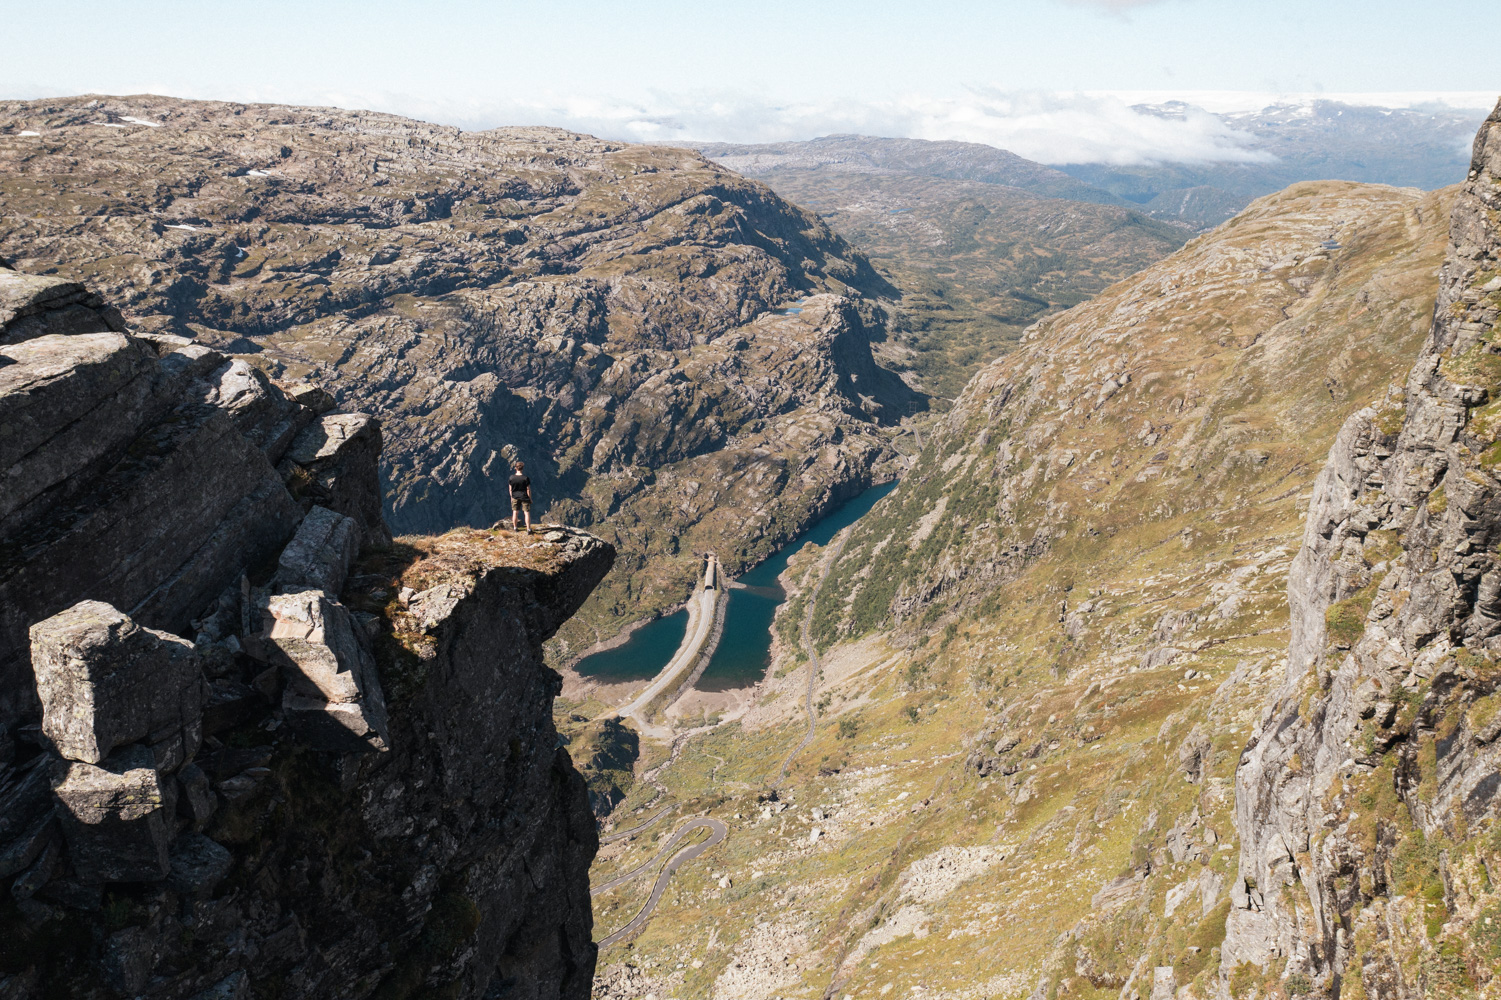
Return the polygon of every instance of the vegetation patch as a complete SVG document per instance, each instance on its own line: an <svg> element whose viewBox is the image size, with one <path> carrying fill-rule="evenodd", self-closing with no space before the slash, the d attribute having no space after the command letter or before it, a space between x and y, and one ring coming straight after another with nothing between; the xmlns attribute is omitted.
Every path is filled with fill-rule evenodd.
<svg viewBox="0 0 1501 1000"><path fill-rule="evenodd" d="M569 738L568 750L575 766L583 776L589 793L591 807L597 816L604 816L628 796L635 784L634 767L640 752L640 739L635 730L621 723L618 718L611 717L569 726L565 734Z"/></svg>
<svg viewBox="0 0 1501 1000"><path fill-rule="evenodd" d="M1329 644L1338 648L1348 648L1354 645L1364 633L1371 606L1374 599L1378 583L1374 581L1349 597L1332 603L1325 611L1326 633Z"/></svg>
<svg viewBox="0 0 1501 1000"><path fill-rule="evenodd" d="M1501 357L1492 351L1490 345L1482 341L1474 345L1459 356L1444 358L1440 364L1440 371L1450 381L1456 384L1476 386L1491 389L1501 385Z"/></svg>

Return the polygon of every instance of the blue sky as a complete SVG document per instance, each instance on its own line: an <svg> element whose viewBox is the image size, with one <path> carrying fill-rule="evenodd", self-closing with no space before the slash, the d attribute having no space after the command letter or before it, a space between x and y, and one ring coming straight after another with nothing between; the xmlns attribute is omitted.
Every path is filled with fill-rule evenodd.
<svg viewBox="0 0 1501 1000"><path fill-rule="evenodd" d="M499 2L258 0L244 3L0 0L6 46L0 66L0 97L152 92L179 96L369 107L470 127L546 122L639 138L758 140L801 137L833 127L972 139L1020 107L1035 111L1055 100L1083 115L1084 102L1110 102L1121 91L1205 96L1199 103L1248 106L1284 94L1377 94L1381 104L1446 93L1451 102L1480 106L1501 92L1501 60L1452 50L1484 5L1475 2L1372 0L970 0L713 3L676 0Z"/></svg>

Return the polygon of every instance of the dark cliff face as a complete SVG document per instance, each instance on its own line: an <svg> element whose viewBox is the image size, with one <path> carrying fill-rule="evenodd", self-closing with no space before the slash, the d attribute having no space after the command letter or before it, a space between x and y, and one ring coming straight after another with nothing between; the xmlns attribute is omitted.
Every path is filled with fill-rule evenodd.
<svg viewBox="0 0 1501 1000"><path fill-rule="evenodd" d="M598 843L584 783L559 745L550 710L561 680L543 664L542 647L608 572L615 554L607 542L567 528L526 536L475 530L392 541L378 510L379 424L366 414L329 412L333 401L310 384L280 386L250 366L171 335L133 336L97 298L67 282L0 269L0 510L6 538L1 560L0 873L11 885L0 911L0 996L71 997L588 997L595 963L587 873Z"/></svg>
<svg viewBox="0 0 1501 1000"><path fill-rule="evenodd" d="M1288 583L1293 630L1287 678L1260 721L1237 771L1237 825L1244 840L1223 955L1224 986L1237 996L1279 976L1347 997L1469 996L1496 976L1497 862L1497 689L1501 682L1501 570L1495 553L1501 537L1501 481L1495 472L1501 426L1501 346L1494 343L1501 306L1501 128L1500 107L1481 128L1468 181L1456 205L1431 333L1401 393L1352 417L1340 432L1312 498L1304 541Z"/></svg>
<svg viewBox="0 0 1501 1000"><path fill-rule="evenodd" d="M504 483L510 458L524 458L540 503L571 523L596 525L625 557L589 613L605 633L687 594L702 550L717 549L732 566L761 558L821 510L870 481L873 467L894 461L889 427L922 398L871 362L870 338L883 336L880 299L895 292L818 219L690 151L610 143L553 129L501 129L476 134L368 112L195 102L145 97L0 103L0 251L23 268L85 280L117 302L136 329L177 333L245 358L280 378L311 378L330 389L341 406L377 415L388 439L381 461L385 510L396 530L434 532L458 525L485 526L510 513ZM693 499L713 483L713 505Z"/></svg>

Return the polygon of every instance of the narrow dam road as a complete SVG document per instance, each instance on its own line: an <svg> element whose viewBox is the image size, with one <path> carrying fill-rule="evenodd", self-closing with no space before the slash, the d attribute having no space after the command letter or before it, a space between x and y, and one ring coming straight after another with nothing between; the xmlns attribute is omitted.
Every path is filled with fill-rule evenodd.
<svg viewBox="0 0 1501 1000"><path fill-rule="evenodd" d="M693 832L706 827L712 832L708 840L685 847L669 859L658 875L647 902L632 920L623 927L598 942L601 949L639 933L649 920L674 873L685 863L696 858L726 839L728 830L724 823L716 819L703 817L689 821L672 834L668 842L651 860L624 874L591 889L591 898L633 880L652 868L665 856L674 850Z"/></svg>
<svg viewBox="0 0 1501 1000"><path fill-rule="evenodd" d="M601 717L633 718L644 729L647 721L638 714L691 668L714 628L716 617L716 607L721 591L720 586L707 586L696 590L688 603L689 619L682 642L672 658L645 689L627 705L607 711ZM708 561L708 578L717 580L721 571L716 560L711 557Z"/></svg>

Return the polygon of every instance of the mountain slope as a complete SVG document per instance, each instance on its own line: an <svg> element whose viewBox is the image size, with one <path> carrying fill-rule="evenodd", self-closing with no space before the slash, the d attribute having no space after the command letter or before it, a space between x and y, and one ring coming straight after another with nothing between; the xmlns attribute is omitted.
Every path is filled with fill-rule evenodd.
<svg viewBox="0 0 1501 1000"><path fill-rule="evenodd" d="M912 471L839 543L805 556L790 569L796 591L778 618L779 652L770 677L738 719L681 745L681 762L657 774L684 811L721 815L733 831L708 869L685 879L630 951L601 954L606 995L790 996L795 995L978 997L1151 995L1157 966L1200 998L1216 991L1236 840L1232 777L1240 748L1281 668L1289 635L1284 576L1301 531L1304 498L1344 417L1385 393L1417 349L1432 308L1452 195L1340 183L1303 184L1258 202L1231 223L1085 303L1036 325L1016 352L982 369L930 435ZM808 668L797 635L807 614L821 661L812 685L815 732L773 797L764 789L803 734ZM600 925L612 928L633 910L630 897L599 900ZM597 878L627 867L644 848L602 852Z"/></svg>
<svg viewBox="0 0 1501 1000"><path fill-rule="evenodd" d="M698 553L715 548L731 569L763 556L829 504L867 483L879 463L892 461L891 427L922 399L871 360L868 341L882 329L876 298L893 290L822 223L767 191L685 150L620 145L551 129L502 129L476 134L374 113L135 97L0 103L0 252L28 270L86 280L114 300L137 330L178 334L246 357L274 374L322 382L344 404L378 414L389 441L382 463L387 514L397 531L434 531L457 524L486 525L509 513L503 481L510 456L525 458L543 508L575 524L596 524L622 554L617 568L563 635L567 650L682 599L698 570Z"/></svg>
<svg viewBox="0 0 1501 1000"><path fill-rule="evenodd" d="M1077 304L1110 284L1160 259L1185 242L1186 233L1119 206L1126 203L1074 182L1058 171L992 147L966 143L836 136L809 141L759 146L710 145L701 149L718 162L763 181L783 196L816 212L865 254L903 292L894 309L890 337L876 347L884 363L909 371L924 390L954 398L977 368L1013 346L1024 327L1051 312Z"/></svg>
<svg viewBox="0 0 1501 1000"><path fill-rule="evenodd" d="M1496 547L1501 521L1496 414L1501 375L1496 338L1501 311L1501 111L1499 105L1477 137L1470 176L1456 205L1432 328L1401 393L1353 415L1341 430L1314 490L1306 532L1289 581L1293 634L1285 678L1252 733L1236 779L1238 823L1245 833L1223 968L1232 991L1292 977L1346 997L1403 998L1493 995L1501 981L1496 924L1501 904L1492 876L1501 857L1497 832L1497 696L1501 634Z"/></svg>

